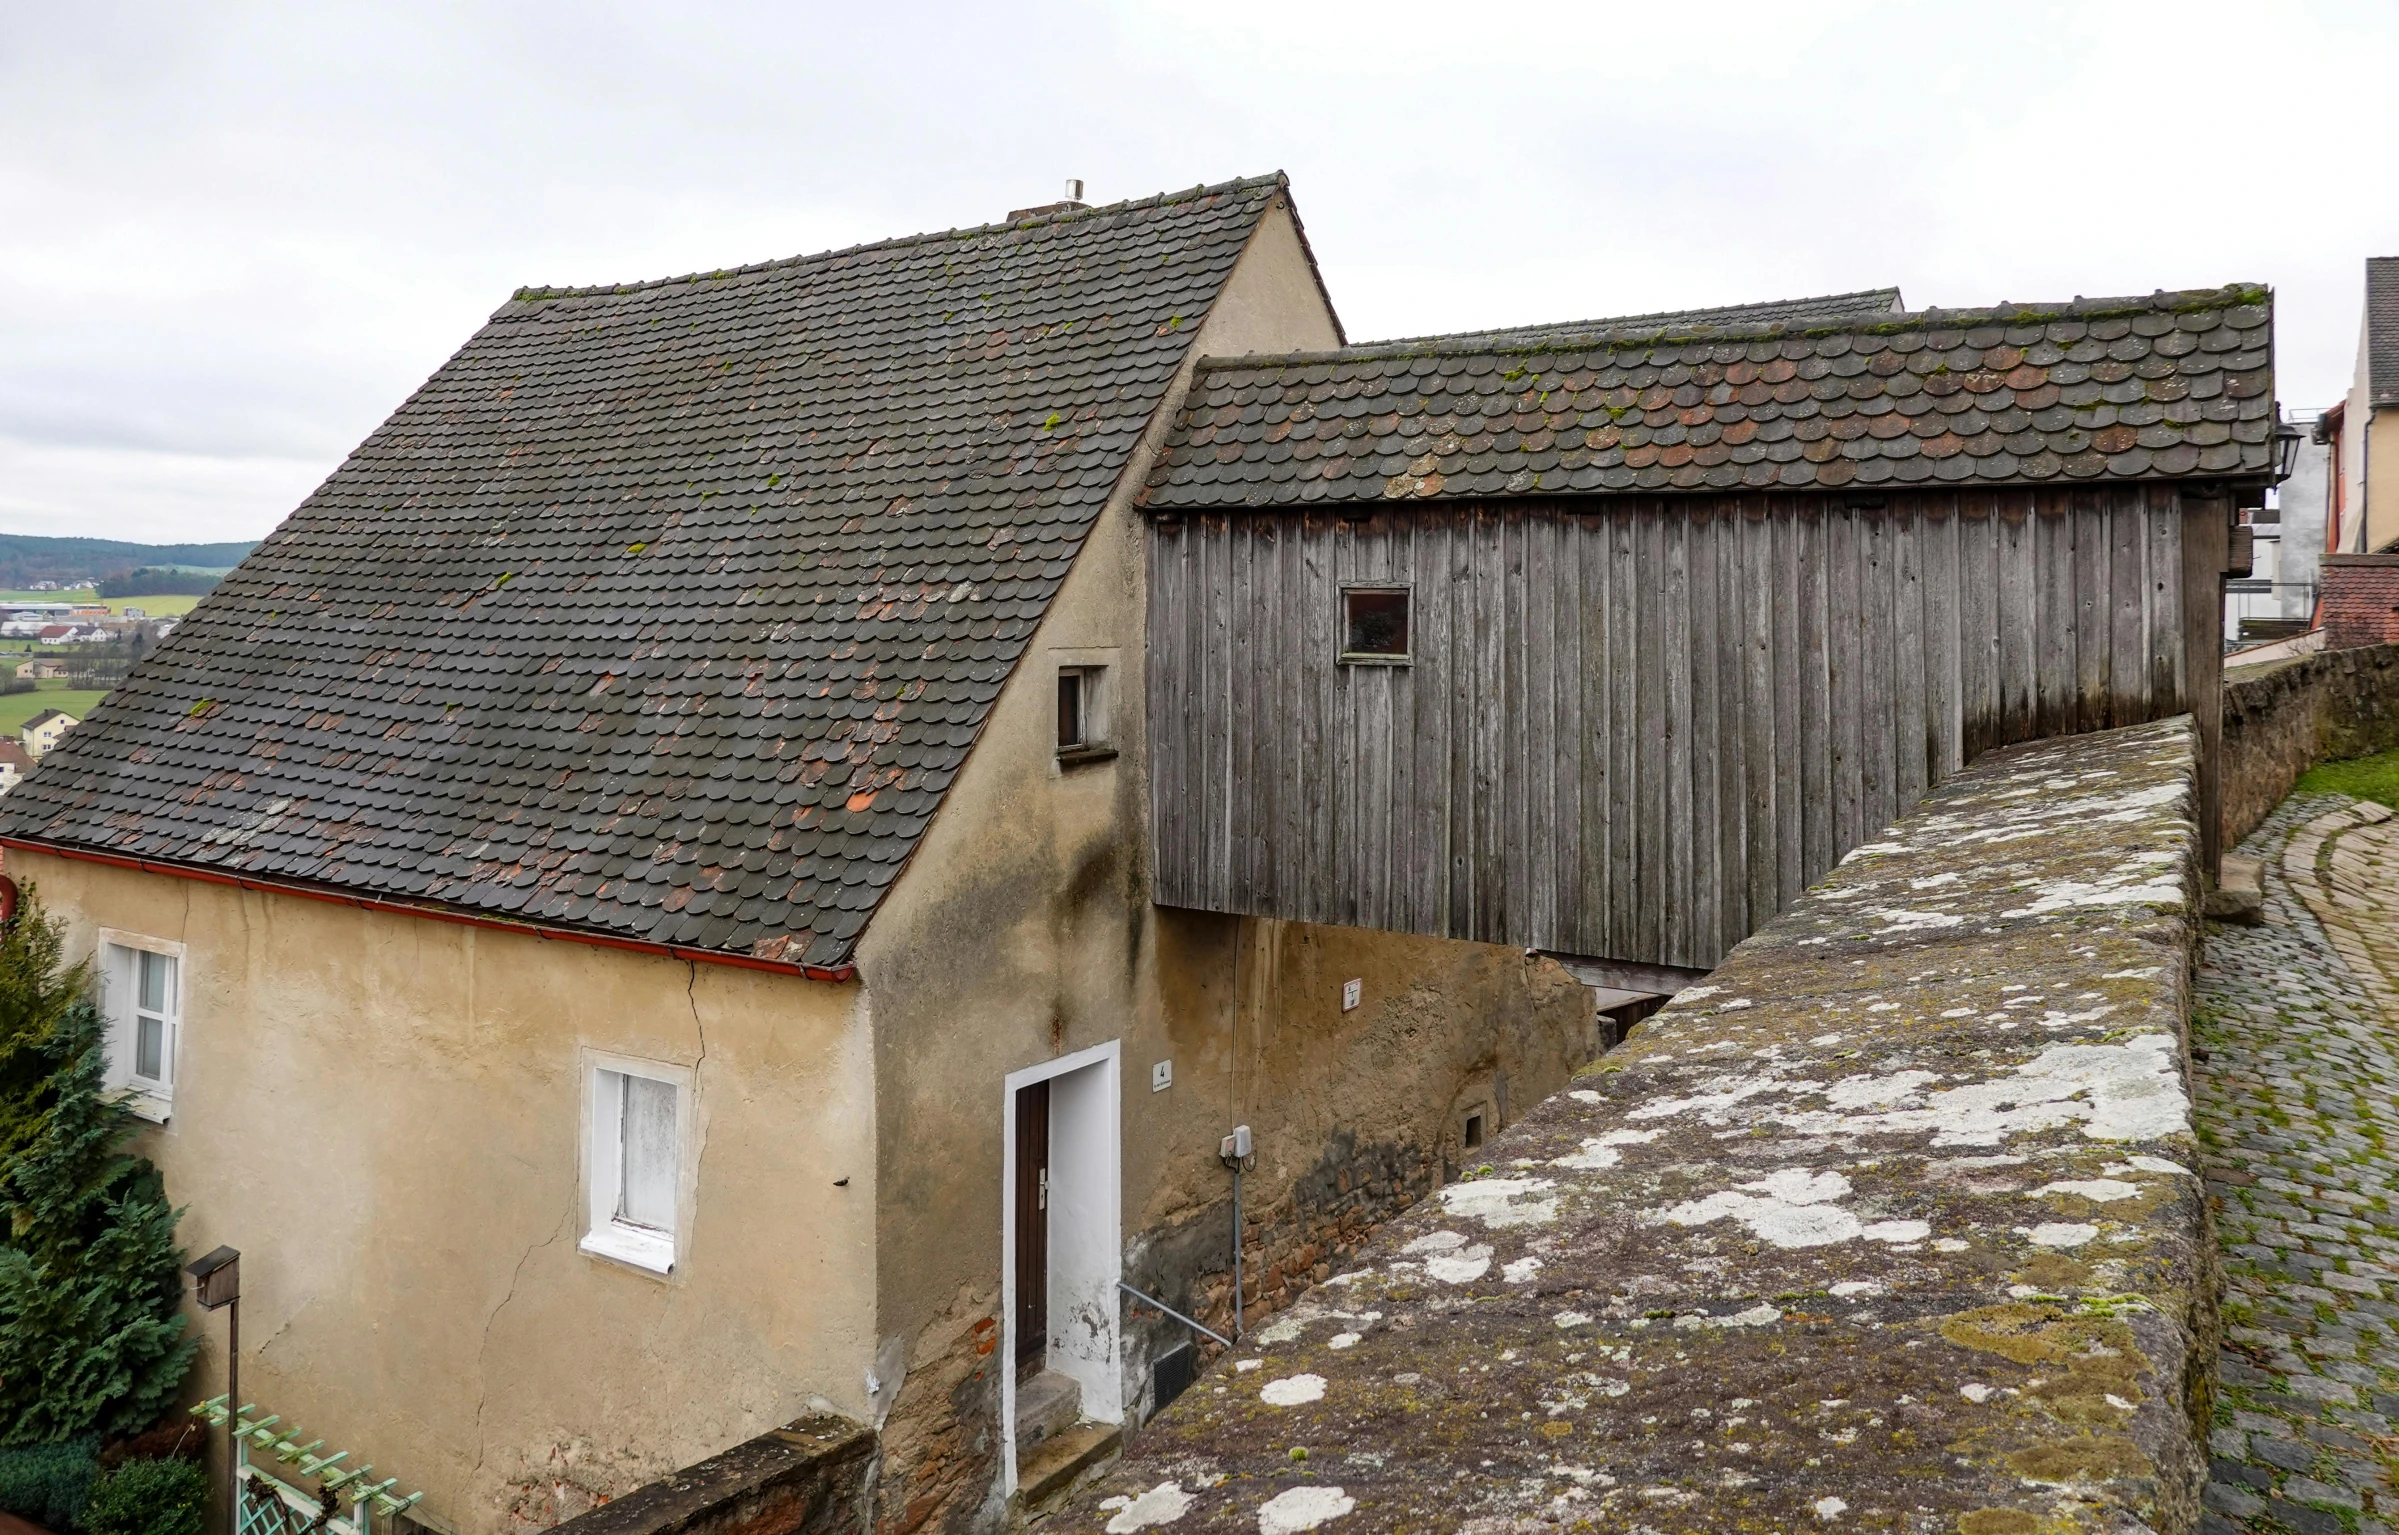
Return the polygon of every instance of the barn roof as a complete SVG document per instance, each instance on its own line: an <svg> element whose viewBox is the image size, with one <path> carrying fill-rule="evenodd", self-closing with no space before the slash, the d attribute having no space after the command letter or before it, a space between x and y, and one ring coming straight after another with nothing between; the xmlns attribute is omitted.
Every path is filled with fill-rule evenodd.
<svg viewBox="0 0 2399 1535"><path fill-rule="evenodd" d="M2273 470L2272 308L2268 289L2240 287L1988 309L1756 318L1638 317L1611 333L1544 332L1428 338L1277 358L1205 359L1142 498L1155 511L1561 494L2265 476Z"/></svg>
<svg viewBox="0 0 2399 1535"><path fill-rule="evenodd" d="M1286 188L1281 176L622 288L521 289L0 805L0 837L777 961L837 967L916 843L1259 219Z"/></svg>

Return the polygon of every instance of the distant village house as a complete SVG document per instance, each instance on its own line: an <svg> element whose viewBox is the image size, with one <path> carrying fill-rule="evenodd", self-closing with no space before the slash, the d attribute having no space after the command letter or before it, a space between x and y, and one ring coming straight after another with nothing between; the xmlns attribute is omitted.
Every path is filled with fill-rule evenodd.
<svg viewBox="0 0 2399 1535"><path fill-rule="evenodd" d="M37 761L45 756L80 723L76 717L58 709L46 709L32 716L20 730L19 741L24 751Z"/></svg>

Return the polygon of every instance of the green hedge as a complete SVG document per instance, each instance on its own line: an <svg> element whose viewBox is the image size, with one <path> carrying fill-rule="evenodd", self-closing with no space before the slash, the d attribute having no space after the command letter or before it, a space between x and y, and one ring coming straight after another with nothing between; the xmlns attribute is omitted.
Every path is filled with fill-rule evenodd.
<svg viewBox="0 0 2399 1535"><path fill-rule="evenodd" d="M82 1526L82 1535L202 1535L208 1491L208 1480L201 1465L186 1459L130 1460L100 1479L92 1490Z"/></svg>
<svg viewBox="0 0 2399 1535"><path fill-rule="evenodd" d="M61 1532L74 1531L83 1520L99 1468L94 1440L85 1439L56 1444L0 1449L0 1509Z"/></svg>

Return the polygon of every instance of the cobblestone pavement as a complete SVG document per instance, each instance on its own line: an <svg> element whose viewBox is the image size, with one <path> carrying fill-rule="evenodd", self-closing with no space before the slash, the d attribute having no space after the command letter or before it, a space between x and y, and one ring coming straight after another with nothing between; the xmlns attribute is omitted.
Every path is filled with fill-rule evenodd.
<svg viewBox="0 0 2399 1535"><path fill-rule="evenodd" d="M2195 1031L2202 1142L2223 1255L2225 1343L2202 1531L2378 1535L2399 1531L2399 1188L2399 818L2339 796L2294 796L2239 851L2264 859L2265 920L2258 927L2210 926Z"/></svg>

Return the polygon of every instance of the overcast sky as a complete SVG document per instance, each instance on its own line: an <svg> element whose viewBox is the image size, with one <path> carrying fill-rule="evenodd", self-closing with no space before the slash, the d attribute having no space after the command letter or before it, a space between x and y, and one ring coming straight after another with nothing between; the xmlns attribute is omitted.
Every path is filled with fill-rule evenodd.
<svg viewBox="0 0 2399 1535"><path fill-rule="evenodd" d="M1209 0L1205 3L809 4L141 4L0 0L0 531L186 541L261 537L518 285L655 277L994 219L1082 177L1098 201L1283 168L1353 339L1897 285L1915 308L2266 280L2279 290L2280 394L2289 406L2320 406L2344 389L2355 352L2363 257L2399 251L2399 177L2382 146L2399 62L2399 6L2156 4L1443 4Z"/></svg>

